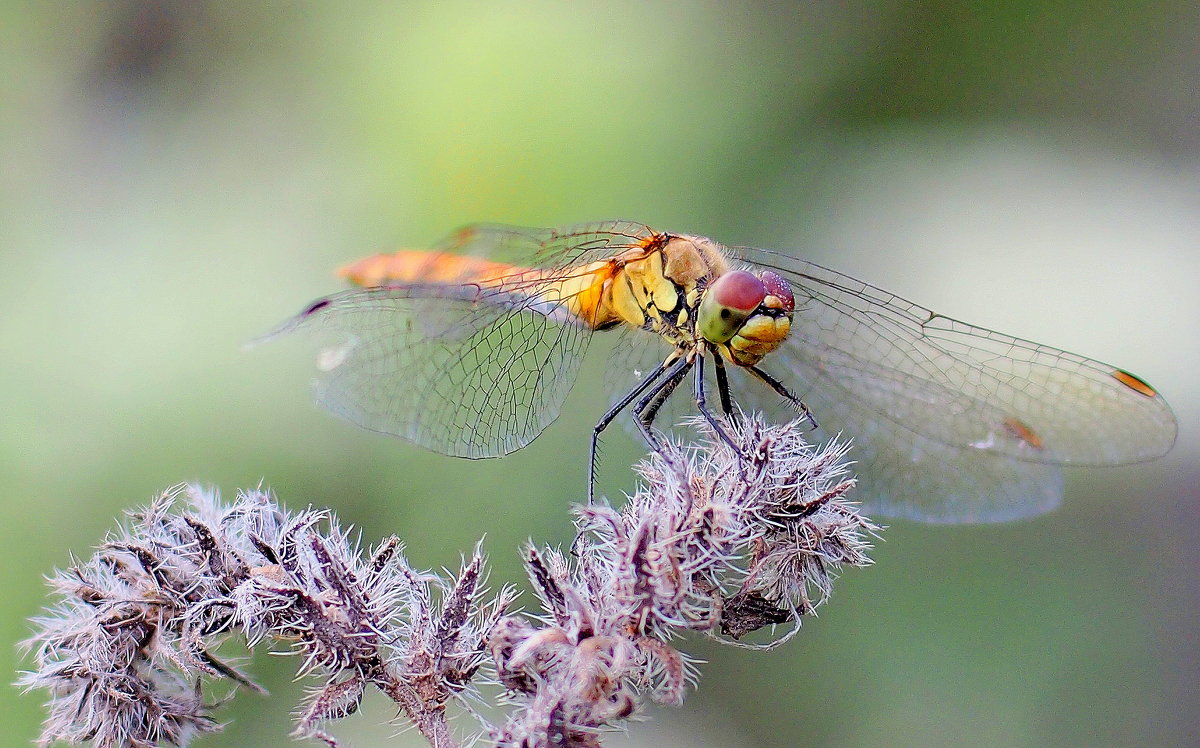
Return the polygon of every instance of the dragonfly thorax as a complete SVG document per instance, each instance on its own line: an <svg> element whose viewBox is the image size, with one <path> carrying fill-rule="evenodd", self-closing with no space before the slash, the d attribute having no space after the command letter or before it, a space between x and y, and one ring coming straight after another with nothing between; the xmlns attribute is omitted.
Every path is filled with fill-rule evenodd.
<svg viewBox="0 0 1200 748"><path fill-rule="evenodd" d="M740 366L752 366L786 340L795 303L788 282L774 272L764 271L757 275L730 267L725 249L709 238L686 235L655 234L619 260L619 269L612 278L608 299L614 318L661 335L674 345L687 349L707 347L718 350L726 359Z"/></svg>
<svg viewBox="0 0 1200 748"><path fill-rule="evenodd" d="M645 239L643 244L616 258L616 266L603 303L610 311L601 313L598 317L613 319L660 334L676 345L686 347L695 343L695 312L702 290L727 271L728 266L717 244L711 240L698 237L657 234Z"/></svg>

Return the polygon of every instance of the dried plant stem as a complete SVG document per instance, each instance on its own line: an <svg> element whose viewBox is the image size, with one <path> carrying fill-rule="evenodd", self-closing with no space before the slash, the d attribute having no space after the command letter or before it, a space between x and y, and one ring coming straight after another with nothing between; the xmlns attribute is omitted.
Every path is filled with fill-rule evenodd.
<svg viewBox="0 0 1200 748"><path fill-rule="evenodd" d="M731 643L760 628L773 633L754 646L772 646L795 634L800 620L827 597L838 566L867 566L871 537L880 530L845 500L854 483L846 474L844 446L811 447L803 441L804 423L771 426L753 417L734 427L736 450L697 422L702 440L691 446L670 445L639 463L640 487L620 508L602 504L577 507L575 555L530 546L524 562L542 610L536 614L509 613L516 594L508 586L491 596L484 593L485 559L478 545L453 577L415 571L405 559L395 536L364 552L326 511L288 512L262 489L240 493L233 503L197 486L176 486L136 514L85 563L75 563L49 580L59 601L34 623L37 630L28 643L36 666L20 682L51 693L42 744L57 740L113 747L187 744L193 737L219 729L204 687L214 679L261 691L246 675L214 654L221 641L239 632L252 647L265 640L286 645L301 658L300 675L317 675L323 684L305 702L294 735L338 745L325 726L356 712L370 685L396 704L403 718L437 748L458 748L446 707L479 698L479 685L498 684L511 708L503 725L480 724L475 734L502 748L595 748L606 733L651 702L679 704L698 675L690 659L672 644L679 634L695 630Z"/></svg>

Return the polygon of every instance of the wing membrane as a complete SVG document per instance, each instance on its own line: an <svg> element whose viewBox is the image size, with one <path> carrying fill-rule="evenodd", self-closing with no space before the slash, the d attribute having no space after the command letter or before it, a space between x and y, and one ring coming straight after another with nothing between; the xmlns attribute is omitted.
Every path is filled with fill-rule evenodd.
<svg viewBox="0 0 1200 748"><path fill-rule="evenodd" d="M577 267L622 253L653 232L638 223L612 221L564 229L539 229L481 225L462 228L442 243L441 250L483 256L518 266L511 275L480 282L467 277L436 283L405 282L348 291L320 299L266 338L297 332L308 333L319 340L317 398L329 410L367 429L392 434L448 455L476 458L504 455L527 445L556 418L578 372L591 332L580 325L561 300L548 301L541 292L575 273Z"/></svg>
<svg viewBox="0 0 1200 748"><path fill-rule="evenodd" d="M365 428L399 436L436 451L455 456L478 458L507 454L528 444L556 418L578 371L591 332L559 321L528 305L488 302L442 286L415 285L371 288L336 294L316 302L273 335L302 331L313 335L323 346L318 358L319 377L316 386L318 400L331 411Z"/></svg>
<svg viewBox="0 0 1200 748"><path fill-rule="evenodd" d="M574 266L608 258L636 246L640 240L653 236L655 232L646 226L635 222L612 220L559 228L516 227L492 224L474 224L458 229L435 246L435 250L482 257L519 266L543 269L554 275L570 272Z"/></svg>
<svg viewBox="0 0 1200 748"><path fill-rule="evenodd" d="M1122 382L1115 367L1065 351L960 322L824 267L760 249L738 248L732 253L750 262L782 273L792 284L798 306L791 336L785 346L793 366L806 366L819 383L871 415L943 445L1047 464L1111 465L1152 459L1169 451L1176 434L1175 418L1163 399L1155 394L1145 394Z"/></svg>
<svg viewBox="0 0 1200 748"><path fill-rule="evenodd" d="M858 481L855 494L869 513L942 523L960 523L1005 521L1046 512L1058 505L1062 496L1062 477L1059 465L1011 458L992 450L948 445L922 435L890 418L882 417L856 396L860 388L839 386L826 370L816 370L785 349L771 369L787 371L787 381L813 411L818 426L812 440L823 440L838 435L853 440L854 472ZM741 377L739 401L757 407L777 398L765 387ZM1023 446L1017 436L1003 432L1009 452ZM769 405L780 411L778 401Z"/></svg>

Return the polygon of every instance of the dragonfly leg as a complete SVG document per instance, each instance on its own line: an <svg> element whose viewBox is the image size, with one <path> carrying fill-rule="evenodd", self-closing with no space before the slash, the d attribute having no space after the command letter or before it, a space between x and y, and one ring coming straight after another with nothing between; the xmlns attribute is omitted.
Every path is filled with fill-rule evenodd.
<svg viewBox="0 0 1200 748"><path fill-rule="evenodd" d="M601 434L613 420L637 398L653 385L663 374L666 369L670 358L657 366L657 367L631 390L627 393L604 414L594 426L590 442L588 473L588 504L592 503L594 496L599 438Z"/></svg>
<svg viewBox="0 0 1200 748"><path fill-rule="evenodd" d="M665 389L668 393L676 387L690 366L685 356L679 356L676 361L669 357L660 364L634 388L626 394L604 414L594 427L590 445L588 480L588 504L594 503L594 497L599 436L614 419L638 397L643 396L634 407L634 421L649 445L656 452L661 452L660 442L653 434L648 424L643 423L643 412L654 399ZM577 535L570 548L571 555L578 557L577 546L583 535Z"/></svg>
<svg viewBox="0 0 1200 748"><path fill-rule="evenodd" d="M687 357L682 357L668 368L664 377L655 387L646 393L634 408L635 422L650 447L655 451L661 453L661 444L652 429L654 418L664 402L677 387L693 364Z"/></svg>
<svg viewBox="0 0 1200 748"><path fill-rule="evenodd" d="M813 429L818 428L818 424L814 417L812 412L802 400L793 394L780 382L765 371L755 366L749 366L749 371L770 387L788 402L795 411L804 419L808 421Z"/></svg>
<svg viewBox="0 0 1200 748"><path fill-rule="evenodd" d="M736 424L738 420L738 414L733 409L729 386L728 378L723 359L719 355L715 355L713 360L715 369L716 380L721 407L724 414L730 421Z"/></svg>
<svg viewBox="0 0 1200 748"><path fill-rule="evenodd" d="M695 370L694 391L697 408L713 430L735 453L741 455L741 449L730 435L724 426L707 407L704 376L704 358L700 356Z"/></svg>
<svg viewBox="0 0 1200 748"><path fill-rule="evenodd" d="M636 410L642 414L642 421L650 426L656 418L659 411L677 387L687 370L685 369L676 376L676 381L672 384L659 388L651 400L648 396L643 403L640 402Z"/></svg>

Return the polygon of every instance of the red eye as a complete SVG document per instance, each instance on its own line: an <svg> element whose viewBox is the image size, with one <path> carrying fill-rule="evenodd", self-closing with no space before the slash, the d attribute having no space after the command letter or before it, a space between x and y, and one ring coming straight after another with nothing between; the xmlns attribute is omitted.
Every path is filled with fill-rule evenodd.
<svg viewBox="0 0 1200 748"><path fill-rule="evenodd" d="M766 289L767 293L780 299L786 312L790 312L794 311L794 297L789 283L781 276L771 271L764 271L761 275L761 280Z"/></svg>
<svg viewBox="0 0 1200 748"><path fill-rule="evenodd" d="M749 272L741 270L735 270L726 273L714 281L710 287L709 291L719 306L747 312L754 310L763 300L767 293L767 287L763 281Z"/></svg>

